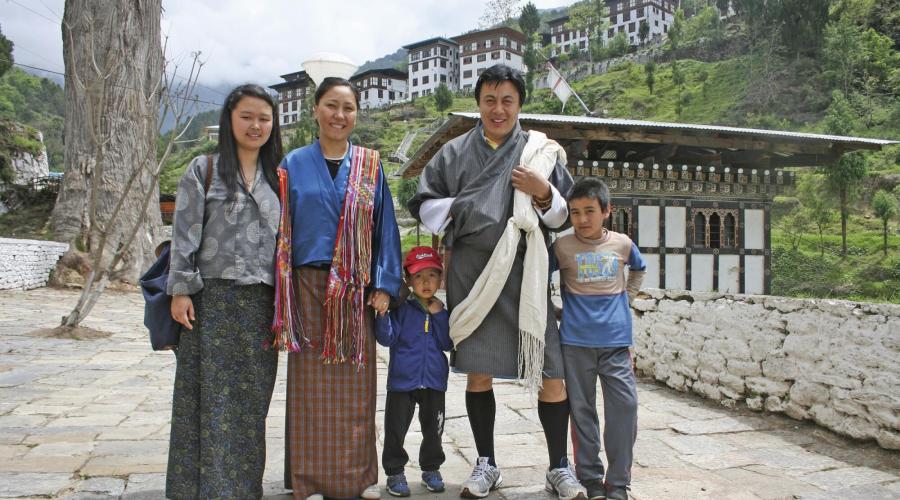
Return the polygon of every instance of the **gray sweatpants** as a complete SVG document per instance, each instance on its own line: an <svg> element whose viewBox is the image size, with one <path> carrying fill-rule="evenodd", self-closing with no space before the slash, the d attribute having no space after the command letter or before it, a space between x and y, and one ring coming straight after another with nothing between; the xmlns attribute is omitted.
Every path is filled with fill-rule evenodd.
<svg viewBox="0 0 900 500"><path fill-rule="evenodd" d="M563 345L562 350L564 362L566 387L570 404L574 435L573 440L577 477L581 482L605 478L606 483L613 486L624 487L630 484L633 453L637 430L637 400L636 383L628 348L593 348ZM599 376L603 396L604 416L603 440L605 444L608 466L606 472L600 454L602 447L596 402L596 383Z"/></svg>

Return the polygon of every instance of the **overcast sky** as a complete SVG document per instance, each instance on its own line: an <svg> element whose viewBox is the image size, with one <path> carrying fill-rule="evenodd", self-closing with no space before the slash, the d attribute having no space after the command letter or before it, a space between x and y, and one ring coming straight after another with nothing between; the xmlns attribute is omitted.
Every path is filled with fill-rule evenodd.
<svg viewBox="0 0 900 500"><path fill-rule="evenodd" d="M392 53L404 45L436 36L454 36L477 27L485 5L484 0L163 0L162 32L169 37L168 59L185 60L194 51L201 51L206 62L199 81L207 86L253 81L267 85L280 81L279 75L299 70L301 62L315 53L325 51L342 53L358 64ZM0 30L15 43L14 56L15 62L62 72L63 68L60 22L65 0L0 0ZM532 0L541 9L569 5L576 0Z"/></svg>

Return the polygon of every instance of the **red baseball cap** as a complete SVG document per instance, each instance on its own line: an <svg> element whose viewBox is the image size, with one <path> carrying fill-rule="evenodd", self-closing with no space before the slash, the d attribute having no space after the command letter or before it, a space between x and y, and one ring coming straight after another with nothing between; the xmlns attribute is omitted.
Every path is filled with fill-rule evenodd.
<svg viewBox="0 0 900 500"><path fill-rule="evenodd" d="M442 271L443 267L441 258L437 251L429 247L423 246L411 248L405 258L403 266L406 271L411 275L427 268L433 268Z"/></svg>

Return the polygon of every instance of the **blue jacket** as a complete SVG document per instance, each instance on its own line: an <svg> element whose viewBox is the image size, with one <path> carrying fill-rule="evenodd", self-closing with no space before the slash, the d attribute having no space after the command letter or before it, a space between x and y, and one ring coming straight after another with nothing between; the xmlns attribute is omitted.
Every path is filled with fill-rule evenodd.
<svg viewBox="0 0 900 500"><path fill-rule="evenodd" d="M386 315L376 317L375 333L378 343L390 348L390 355L387 390L394 392L406 392L423 388L446 391L449 371L447 358L443 351L449 351L454 347L449 335L449 312L445 309L436 314L429 314L413 295L397 308Z"/></svg>

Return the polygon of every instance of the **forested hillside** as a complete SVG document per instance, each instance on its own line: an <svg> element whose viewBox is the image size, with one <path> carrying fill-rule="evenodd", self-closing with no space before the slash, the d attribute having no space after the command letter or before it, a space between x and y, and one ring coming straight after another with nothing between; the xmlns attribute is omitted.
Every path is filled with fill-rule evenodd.
<svg viewBox="0 0 900 500"><path fill-rule="evenodd" d="M49 162L51 170L61 172L63 168L63 135L64 93L61 87L49 79L36 77L12 66L0 79L0 118L22 123L42 132L44 142L47 148Z"/></svg>

